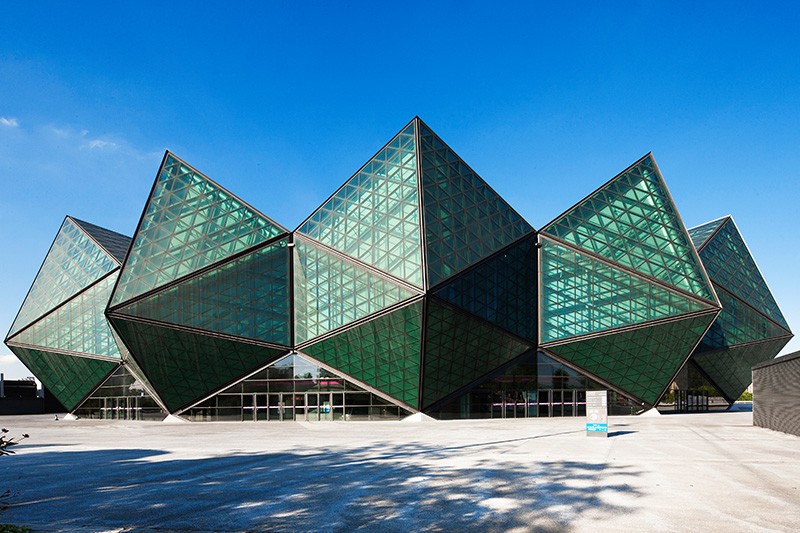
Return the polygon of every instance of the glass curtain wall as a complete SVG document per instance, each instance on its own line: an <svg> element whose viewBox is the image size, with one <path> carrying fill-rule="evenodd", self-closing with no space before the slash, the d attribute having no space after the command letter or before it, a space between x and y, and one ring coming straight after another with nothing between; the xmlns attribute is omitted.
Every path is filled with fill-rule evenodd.
<svg viewBox="0 0 800 533"><path fill-rule="evenodd" d="M121 366L73 412L78 418L97 419L161 421L168 415L147 392L141 382L124 366Z"/></svg>
<svg viewBox="0 0 800 533"><path fill-rule="evenodd" d="M318 366L299 355L289 355L269 367L242 381L181 414L194 421L319 421L398 420L412 413L391 403Z"/></svg>
<svg viewBox="0 0 800 533"><path fill-rule="evenodd" d="M540 352L528 356L501 374L488 380L431 413L434 417L442 419L508 418L586 416L586 390L602 390L608 388ZM609 414L616 415L637 414L642 408L628 398L613 391L609 391Z"/></svg>

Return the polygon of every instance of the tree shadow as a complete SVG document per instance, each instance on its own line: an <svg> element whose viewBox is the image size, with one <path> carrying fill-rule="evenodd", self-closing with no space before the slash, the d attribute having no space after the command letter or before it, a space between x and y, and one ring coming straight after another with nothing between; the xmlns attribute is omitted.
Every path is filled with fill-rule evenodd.
<svg viewBox="0 0 800 533"><path fill-rule="evenodd" d="M273 453L240 454L200 459L175 459L165 452L152 449L126 449L91 451L35 452L18 456L0 465L0 478L22 493L2 515L2 521L54 529L94 531L116 528L145 529L236 531L350 531L356 529L388 531L431 530L509 530L562 531L585 513L598 520L632 510L639 493L628 482L641 473L631 466L571 461L527 461L519 457L504 458L509 443L543 436L485 443L479 454L467 449L478 445L445 447L387 442L348 450L320 447Z"/></svg>

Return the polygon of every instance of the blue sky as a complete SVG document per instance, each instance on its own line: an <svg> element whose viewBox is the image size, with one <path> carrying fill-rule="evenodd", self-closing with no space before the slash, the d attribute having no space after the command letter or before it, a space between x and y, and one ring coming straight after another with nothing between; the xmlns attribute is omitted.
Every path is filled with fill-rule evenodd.
<svg viewBox="0 0 800 533"><path fill-rule="evenodd" d="M206 2L66 3L2 2L0 12L0 177L4 192L0 202L0 326L7 332L65 214L130 235L134 231L165 149L171 151L291 230L417 114L537 229L651 150L688 228L728 214L733 215L791 326L800 330L798 206L800 183L796 165L800 148L800 9L795 4L719 2L642 2L491 5L485 2L215 3ZM30 374L1 346L0 369L9 380ZM783 353L800 350L800 341L792 340Z"/></svg>

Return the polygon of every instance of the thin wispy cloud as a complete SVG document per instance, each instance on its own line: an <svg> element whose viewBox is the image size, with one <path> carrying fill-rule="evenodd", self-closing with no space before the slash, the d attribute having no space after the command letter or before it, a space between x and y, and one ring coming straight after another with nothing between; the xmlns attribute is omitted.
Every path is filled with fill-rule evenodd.
<svg viewBox="0 0 800 533"><path fill-rule="evenodd" d="M85 146L88 146L89 149L102 149L107 147L111 148L115 148L117 147L116 143L110 141L106 141L98 139L89 141Z"/></svg>
<svg viewBox="0 0 800 533"><path fill-rule="evenodd" d="M18 127L19 124L17 119L12 117L0 117L0 125L6 126L9 127Z"/></svg>

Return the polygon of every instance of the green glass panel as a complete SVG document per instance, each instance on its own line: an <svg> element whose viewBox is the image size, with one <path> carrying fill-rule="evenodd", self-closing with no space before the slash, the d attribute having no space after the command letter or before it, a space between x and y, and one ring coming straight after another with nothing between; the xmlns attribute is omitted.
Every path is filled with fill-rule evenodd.
<svg viewBox="0 0 800 533"><path fill-rule="evenodd" d="M130 237L118 233L95 225L93 224L70 217L74 223L78 226L98 244L103 248L105 252L121 265L131 241Z"/></svg>
<svg viewBox="0 0 800 533"><path fill-rule="evenodd" d="M160 171L121 275L119 285L113 296L113 306L282 234L285 230L230 193L177 158L168 154Z"/></svg>
<svg viewBox="0 0 800 533"><path fill-rule="evenodd" d="M337 328L413 296L414 293L390 281L372 273L352 262L344 260L328 252L305 239L298 237L295 244L295 295L296 317L296 342L300 343Z"/></svg>
<svg viewBox="0 0 800 533"><path fill-rule="evenodd" d="M663 324L635 329L549 348L547 350L571 362L590 373L651 404L655 402L660 394L668 385L714 317L714 313Z"/></svg>
<svg viewBox="0 0 800 533"><path fill-rule="evenodd" d="M418 400L420 347L422 315L422 302L417 302L340 333L302 350L309 355L333 367L346 374L412 406L416 407Z"/></svg>
<svg viewBox="0 0 800 533"><path fill-rule="evenodd" d="M737 297L755 308L775 321L782 326L789 332L789 327L753 258L732 219L728 217L724 224L699 252L701 258L710 278Z"/></svg>
<svg viewBox="0 0 800 533"><path fill-rule="evenodd" d="M105 278L65 303L41 319L35 322L12 338L13 342L41 347L46 350L50 349L63 350L110 357L121 357L104 312L116 279L116 274Z"/></svg>
<svg viewBox="0 0 800 533"><path fill-rule="evenodd" d="M425 126L420 125L420 158L425 216L425 224L429 285L433 286L533 230L531 226L523 219L437 136Z"/></svg>
<svg viewBox="0 0 800 533"><path fill-rule="evenodd" d="M355 258L418 286L422 287L421 251L414 127L412 122L311 216L297 231Z"/></svg>
<svg viewBox="0 0 800 533"><path fill-rule="evenodd" d="M111 361L99 360L90 358L73 356L33 349L9 346L11 350L42 383L69 411L73 410L80 400L90 393L114 368L118 364Z"/></svg>
<svg viewBox="0 0 800 533"><path fill-rule="evenodd" d="M714 301L711 291L704 277L691 242L651 156L647 156L611 181L543 229L543 232L654 277L670 285L683 289L703 298Z"/></svg>
<svg viewBox="0 0 800 533"><path fill-rule="evenodd" d="M533 348L496 328L490 326L467 314L445 306L432 299L429 303L427 311L426 340L423 379L423 399L422 404L425 408L462 388Z"/></svg>
<svg viewBox="0 0 800 533"><path fill-rule="evenodd" d="M566 247L543 239L541 268L542 276L542 342L546 342L667 317L709 308L691 299Z"/></svg>
<svg viewBox="0 0 800 533"><path fill-rule="evenodd" d="M287 241L283 240L185 280L173 287L133 303L121 309L121 313L217 332L288 345L290 341L289 249Z"/></svg>
<svg viewBox="0 0 800 533"><path fill-rule="evenodd" d="M764 342L724 349L701 352L695 352L692 356L692 361L708 375L719 391L725 395L728 401L733 402L745 391L752 381L752 366L775 357L789 341L791 337L769 340Z"/></svg>
<svg viewBox="0 0 800 533"><path fill-rule="evenodd" d="M216 389L268 363L286 352L286 350L268 348L136 322L115 317L111 319L141 368L145 371L156 391L172 413L211 393Z"/></svg>
<svg viewBox="0 0 800 533"><path fill-rule="evenodd" d="M151 395L155 395L156 390L134 358L130 354L121 339L115 334L118 345L122 346L121 351L123 353L124 363L128 368L129 372L145 385L150 392ZM158 401L163 404L163 401L158 397Z"/></svg>
<svg viewBox="0 0 800 533"><path fill-rule="evenodd" d="M786 336L788 332L746 304L718 285L713 284L723 309L702 340L698 348L703 351L778 337Z"/></svg>
<svg viewBox="0 0 800 533"><path fill-rule="evenodd" d="M718 219L687 230L694 246L699 251L708 239L716 230L720 226L725 223L728 217L725 217Z"/></svg>
<svg viewBox="0 0 800 533"><path fill-rule="evenodd" d="M120 419L161 421L168 415L159 405L136 375L132 374L127 366L121 365L73 411L75 415L81 418Z"/></svg>
<svg viewBox="0 0 800 533"><path fill-rule="evenodd" d="M537 287L538 283L536 241L532 238L525 238L491 258L472 267L459 276L448 282L435 291L435 295L520 336L536 342L537 332L536 311L538 306L537 295Z"/></svg>
<svg viewBox="0 0 800 533"><path fill-rule="evenodd" d="M71 218L67 217L62 225L28 294L9 333L9 337L47 312L51 310L117 267L116 261L87 236L74 222Z"/></svg>

